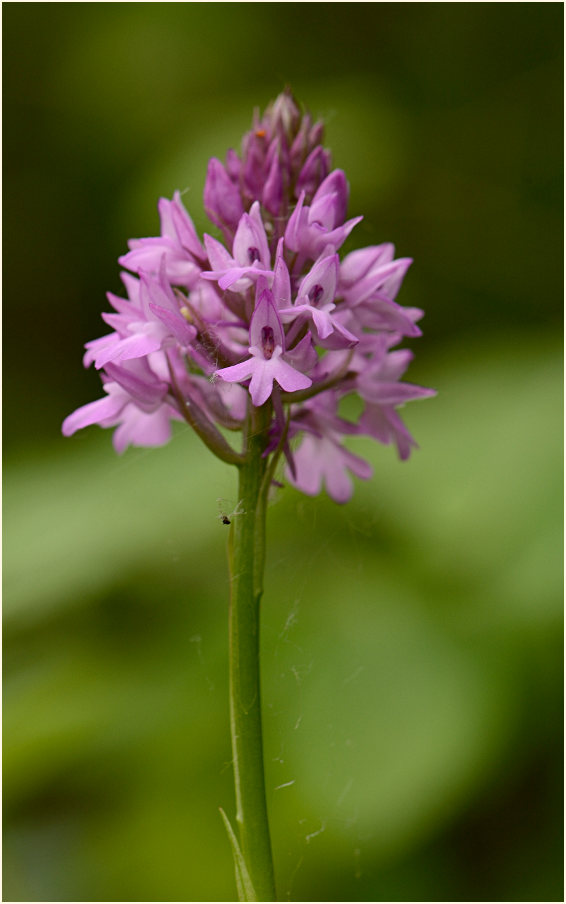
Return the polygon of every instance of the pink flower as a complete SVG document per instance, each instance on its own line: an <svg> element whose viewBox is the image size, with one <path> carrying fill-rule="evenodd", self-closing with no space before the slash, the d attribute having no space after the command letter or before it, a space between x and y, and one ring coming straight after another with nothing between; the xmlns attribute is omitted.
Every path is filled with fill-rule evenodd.
<svg viewBox="0 0 566 904"><path fill-rule="evenodd" d="M413 261L409 258L394 259L394 246L390 243L383 244L355 251L346 256L340 265L339 280L339 293L350 308L361 329L365 327L376 330L394 330L408 336L420 336L421 332L408 311L394 302L406 272Z"/></svg>
<svg viewBox="0 0 566 904"><path fill-rule="evenodd" d="M173 285L191 287L198 280L202 263L206 258L205 252L199 239L192 221L182 204L179 192L175 192L172 202L162 197L158 205L161 223L161 236L156 238L134 239L129 242L130 251L119 258L119 264L136 273L143 272L157 274L164 262L166 276Z"/></svg>
<svg viewBox="0 0 566 904"><path fill-rule="evenodd" d="M285 233L285 244L293 251L302 253L312 259L317 258L329 245L334 252L341 246L356 224L360 222L363 217L357 217L344 223L348 196L348 188L344 173L340 170L334 170L321 184L315 194L310 207L304 206L305 192L301 192L297 205L290 218Z"/></svg>
<svg viewBox="0 0 566 904"><path fill-rule="evenodd" d="M65 419L62 426L63 436L70 436L79 429L95 424L104 427L117 427L113 440L116 451L121 454L129 445L147 447L163 445L169 440L171 433L171 419L179 419L179 415L167 400L168 384L160 380L151 370L146 361L135 361L124 367L109 364L103 378L103 387L106 393L105 397L81 407Z"/></svg>
<svg viewBox="0 0 566 904"><path fill-rule="evenodd" d="M358 338L347 330L331 313L336 307L334 301L338 274L339 260L337 254L332 254L317 261L302 281L299 288L297 301L294 305L278 310L283 322L289 322L301 315L311 320L315 337L320 343L332 334L337 332L339 339L337 344L341 347L349 347L358 343Z"/></svg>
<svg viewBox="0 0 566 904"><path fill-rule="evenodd" d="M344 447L331 435L317 436L313 434L307 434L298 449L294 454L296 477L288 469L286 478L298 489L308 495L318 495L324 485L330 497L336 502L341 504L345 503L351 498L353 491L353 484L348 471L361 479L370 479L372 475L372 468L367 462Z"/></svg>
<svg viewBox="0 0 566 904"><path fill-rule="evenodd" d="M349 472L361 479L369 479L372 474L372 467L367 462L344 447L341 441L344 434L354 434L359 432L359 427L343 419L336 414L338 399L336 392L328 391L305 404L293 423L292 432L304 431L304 437L299 447L293 454L293 469L287 468L287 477L295 487L308 495L317 495L324 485L330 497L338 503L346 503L353 493L353 484Z"/></svg>
<svg viewBox="0 0 566 904"><path fill-rule="evenodd" d="M251 279L260 275L267 275L271 273L270 262L270 254L264 226L261 217L259 203L255 202L248 214L243 214L239 222L233 242L233 255L231 256L220 242L208 235L204 237L206 249L213 269L209 271L203 271L201 275L206 279L218 281L219 287L224 290L237 285L241 288L251 284Z"/></svg>
<svg viewBox="0 0 566 904"><path fill-rule="evenodd" d="M215 371L215 376L227 382L241 382L251 377L249 389L253 404L258 407L265 403L273 391L273 382L277 382L281 388L288 392L292 392L310 387L313 380L295 369L282 358L285 346L283 327L273 303L273 298L270 290L264 290L260 297L251 320L250 329L250 358L236 365Z"/></svg>
<svg viewBox="0 0 566 904"><path fill-rule="evenodd" d="M356 381L359 394L366 403L359 423L360 431L388 446L393 441L397 447L401 460L406 460L417 445L401 418L396 408L406 402L436 395L434 390L400 382L413 356L412 352L405 349L386 352L387 341L381 345L381 351L360 370Z"/></svg>
<svg viewBox="0 0 566 904"><path fill-rule="evenodd" d="M164 347L175 345L188 348L197 335L196 329L186 321L180 312L179 303L164 276L165 265L163 259L161 272L156 279L142 271L139 283L135 284L131 276L125 281L130 294L130 300L126 301L109 293L108 298L118 313L101 315L107 324L115 328L115 332L87 344L85 363L94 362L98 370L111 361L123 361L144 357Z"/></svg>

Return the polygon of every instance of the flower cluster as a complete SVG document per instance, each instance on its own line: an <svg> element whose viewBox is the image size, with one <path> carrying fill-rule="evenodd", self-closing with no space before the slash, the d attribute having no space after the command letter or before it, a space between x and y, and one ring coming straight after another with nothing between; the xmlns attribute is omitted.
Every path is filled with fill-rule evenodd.
<svg viewBox="0 0 566 904"><path fill-rule="evenodd" d="M158 446L169 440L172 420L187 420L214 453L237 465L243 458L225 438L225 431L245 430L250 411L263 409L268 427L265 454L284 453L287 479L306 494L318 494L323 484L334 501L345 502L352 493L351 473L364 480L372 476L369 464L343 446L345 435L366 434L385 444L394 443L402 460L408 457L415 443L397 411L404 402L433 395L434 391L400 381L412 357L411 351L395 348L407 337L419 336L420 309L401 307L395 300L411 259L394 257L394 246L388 243L356 250L340 258L339 249L361 218L347 219L348 186L342 170L331 170L330 155L322 146L322 125L301 112L288 91L272 104L244 138L241 157L229 150L225 165L215 158L209 162L203 205L224 241L205 234L201 241L179 195L159 200L160 236L130 241L128 253L119 258L127 299L107 294L114 312L101 315L113 332L86 344L85 367L93 363L100 372L106 397L78 409L63 422L65 436L93 423L115 428L114 445L119 453L129 446ZM363 400L363 409L356 424L339 415L340 400L354 392Z"/></svg>

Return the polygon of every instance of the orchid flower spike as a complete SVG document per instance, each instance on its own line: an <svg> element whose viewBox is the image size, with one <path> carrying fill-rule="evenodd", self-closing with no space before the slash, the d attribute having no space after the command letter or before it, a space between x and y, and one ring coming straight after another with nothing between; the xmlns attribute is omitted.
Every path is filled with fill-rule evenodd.
<svg viewBox="0 0 566 904"><path fill-rule="evenodd" d="M417 445L400 417L405 402L434 395L433 391L401 381L412 354L396 347L406 338L420 337L421 309L404 307L396 300L412 259L395 256L395 248L389 241L342 254L340 248L362 217L347 218L349 190L345 172L332 168L330 153L323 146L323 123L313 121L286 89L261 115L256 112L251 130L243 137L241 153L229 150L224 162L214 157L209 162L204 191L204 208L220 234L199 236L178 192L159 200L160 236L129 241L129 251L119 258L127 299L108 294L114 312L102 316L112 331L86 344L85 367L93 363L100 373L106 396L69 416L62 427L66 436L90 424L116 428L116 448L121 452L128 444L152 446L168 441L172 421L185 419L215 454L236 465L245 459L245 439L250 411L263 411L266 456L285 454L288 480L309 495L325 487L334 500L344 503L354 490L350 474L368 480L371 468L344 446L344 436L366 435L385 445L394 444L404 460ZM353 394L361 399L359 418L349 423L335 413L343 397ZM240 453L227 442L220 429L243 432L244 448Z"/></svg>

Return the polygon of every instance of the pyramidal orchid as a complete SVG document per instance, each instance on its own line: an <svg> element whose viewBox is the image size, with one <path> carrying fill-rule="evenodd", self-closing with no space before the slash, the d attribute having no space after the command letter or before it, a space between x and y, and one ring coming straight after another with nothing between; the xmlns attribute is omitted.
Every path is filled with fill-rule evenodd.
<svg viewBox="0 0 566 904"><path fill-rule="evenodd" d="M107 295L114 312L102 315L111 332L86 344L84 366L94 365L101 375L105 397L82 407L66 418L62 427L65 437L91 424L115 428L114 445L119 453L131 446L160 446L170 439L172 421L185 420L214 454L239 470L239 504L230 528L229 563L231 582L230 633L230 712L235 784L237 834L222 811L233 851L240 900L276 900L263 767L259 670L259 606L263 584L266 502L278 475L306 494L316 495L324 488L336 503L347 503L354 490L353 478L370 480L372 467L344 444L349 435L368 436L385 445L394 444L401 459L407 459L416 444L398 412L405 402L434 395L434 391L401 381L412 355L399 344L420 334L421 309L402 307L396 299L411 259L395 257L393 245L387 242L341 255L341 247L362 217L347 219L348 183L342 170L332 170L330 153L322 147L323 126L301 110L288 90L272 103L244 137L241 155L230 149L224 161L210 160L204 190L204 207L217 233L200 238L178 192L159 201L160 236L130 240L128 252L119 258L127 298ZM355 394L361 401L361 412L354 422L339 414L342 399ZM225 437L238 432L242 438L238 446Z"/></svg>

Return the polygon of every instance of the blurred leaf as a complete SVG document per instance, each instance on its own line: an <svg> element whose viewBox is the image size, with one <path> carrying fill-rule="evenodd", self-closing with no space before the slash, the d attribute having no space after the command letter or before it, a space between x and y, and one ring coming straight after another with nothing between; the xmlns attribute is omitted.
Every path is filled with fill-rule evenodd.
<svg viewBox="0 0 566 904"><path fill-rule="evenodd" d="M13 465L6 469L4 513L10 528L5 539L5 616L18 620L43 617L46 611L87 599L149 557L155 562L174 556L190 564L215 537L222 537L216 498L235 495L236 473L207 453L189 429L181 429L169 445L159 450L130 450L122 459L115 457L108 432L97 444L85 436L74 439L78 453L66 448L63 454Z"/></svg>

